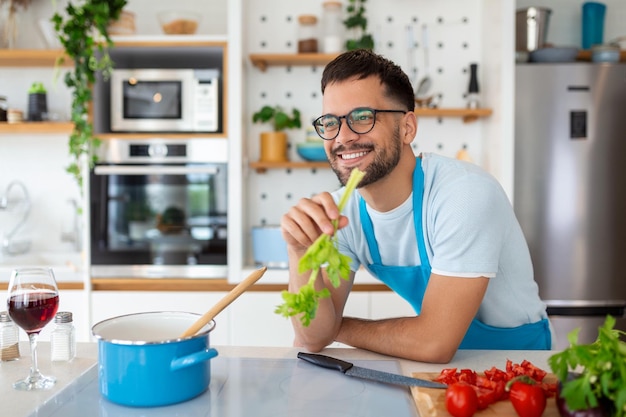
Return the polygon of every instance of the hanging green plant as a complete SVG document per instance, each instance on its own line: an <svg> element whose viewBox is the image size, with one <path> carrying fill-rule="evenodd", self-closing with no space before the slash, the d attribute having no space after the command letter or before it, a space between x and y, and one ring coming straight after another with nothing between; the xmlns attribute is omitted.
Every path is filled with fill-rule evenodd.
<svg viewBox="0 0 626 417"><path fill-rule="evenodd" d="M347 7L348 16L344 21L344 26L348 29L348 33L352 33L355 38L346 40L346 46L347 50L364 49L374 49L374 40L371 34L367 33L367 20L365 7L364 5L367 0L349 0Z"/></svg>
<svg viewBox="0 0 626 417"><path fill-rule="evenodd" d="M91 168L96 160L94 150L100 145L100 140L94 136L93 127L89 115L89 107L92 101L92 93L91 88L96 78L96 74L101 71L106 80L112 68L112 63L107 50L114 45L107 31L107 27L112 20L117 20L128 0L87 0L76 6L70 0L65 9L65 17L56 12L52 18L57 36L61 43L68 58L74 62L73 69L66 73L64 82L72 91L71 117L74 127L69 139L69 153L73 160L66 169L69 174L73 175L82 191L83 179L82 158L87 157ZM61 64L65 58L61 57L57 65Z"/></svg>

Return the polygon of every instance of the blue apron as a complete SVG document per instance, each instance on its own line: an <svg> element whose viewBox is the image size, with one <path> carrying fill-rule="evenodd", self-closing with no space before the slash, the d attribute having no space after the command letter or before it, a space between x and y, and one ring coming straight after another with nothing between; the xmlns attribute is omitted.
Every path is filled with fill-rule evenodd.
<svg viewBox="0 0 626 417"><path fill-rule="evenodd" d="M416 166L413 176L413 204L415 233L417 238L419 256L422 264L418 266L386 266L382 263L371 220L367 212L365 200L361 198L359 204L361 222L373 263L367 267L375 276L411 304L415 311L419 316L425 291L430 277L431 271L423 236L422 217L424 178L421 162L421 158L416 158ZM487 325L474 317L459 348L464 349L547 350L551 349L551 335L548 319L512 328L501 328Z"/></svg>

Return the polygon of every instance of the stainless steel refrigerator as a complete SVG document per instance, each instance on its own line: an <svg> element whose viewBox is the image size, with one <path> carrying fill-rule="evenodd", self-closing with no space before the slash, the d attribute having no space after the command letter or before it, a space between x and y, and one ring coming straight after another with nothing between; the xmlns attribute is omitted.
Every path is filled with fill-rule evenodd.
<svg viewBox="0 0 626 417"><path fill-rule="evenodd" d="M541 297L548 303L548 312L556 331L556 348L567 347L567 333L575 327L581 327L579 340L586 344L596 339L598 329L608 313L618 318L618 328L626 330L624 311L626 296L626 64L594 64L590 63L544 64L516 64L514 208L529 245Z"/></svg>

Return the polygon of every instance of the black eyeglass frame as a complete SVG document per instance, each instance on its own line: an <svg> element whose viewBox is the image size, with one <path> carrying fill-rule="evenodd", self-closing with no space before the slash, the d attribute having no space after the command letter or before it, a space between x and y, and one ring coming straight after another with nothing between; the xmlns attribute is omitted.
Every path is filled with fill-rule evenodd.
<svg viewBox="0 0 626 417"><path fill-rule="evenodd" d="M334 140L339 134L343 123L341 119L345 119L348 126L351 131L357 134L366 134L370 132L374 128L376 121L376 113L400 113L405 114L409 111L401 110L375 109L367 107L358 107L353 109L348 113L342 116L338 116L331 114L326 114L321 116L314 120L312 124L318 136L324 140ZM348 119L349 116L356 111L362 111L364 110L368 110L372 111L373 115L373 121L371 127L367 131L363 132L359 132L355 131ZM324 118L330 116L336 117L339 122L339 126L337 130L335 135L331 138L327 138L323 136L318 130L318 126L321 127L318 123Z"/></svg>

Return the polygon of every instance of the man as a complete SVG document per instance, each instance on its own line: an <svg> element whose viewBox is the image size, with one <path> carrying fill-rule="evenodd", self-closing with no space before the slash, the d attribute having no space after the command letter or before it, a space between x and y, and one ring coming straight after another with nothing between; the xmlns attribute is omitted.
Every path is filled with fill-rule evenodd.
<svg viewBox="0 0 626 417"><path fill-rule="evenodd" d="M314 122L315 129L325 141L325 149L332 168L344 186L354 167L367 173L340 215L336 205L344 189L300 200L281 220L282 234L288 245L290 269L289 291L294 292L308 281L309 272L299 276L297 266L300 258L321 233L333 234L332 220L339 220L338 238L340 251L352 259L350 278L335 289L326 278L316 280L317 290L325 286L331 290L331 297L321 300L316 316L306 328L294 317L295 344L316 352L334 341L388 355L420 361L448 363L459 348L478 349L551 349L551 333L545 305L539 298L527 245L508 199L497 180L473 164L428 153L415 156L410 145L417 132L413 90L408 78L397 65L369 51L359 50L344 53L326 66L322 77L323 115ZM343 310L354 279L354 273L361 265L410 303L417 315L375 321L343 317Z"/></svg>

